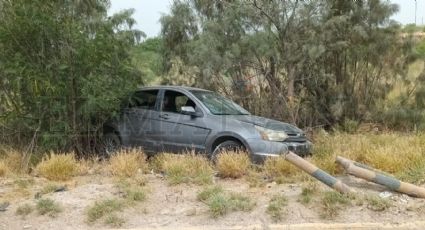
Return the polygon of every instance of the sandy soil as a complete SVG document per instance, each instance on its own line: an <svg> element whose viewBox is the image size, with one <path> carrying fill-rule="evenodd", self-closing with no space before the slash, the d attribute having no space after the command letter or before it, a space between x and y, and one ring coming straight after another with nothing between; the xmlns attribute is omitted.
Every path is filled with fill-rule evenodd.
<svg viewBox="0 0 425 230"><path fill-rule="evenodd" d="M197 193L204 187L193 185L184 185L171 186L159 175L145 175L147 180L146 188L149 192L147 200L118 213L118 215L126 220L122 228L132 228L181 227L196 226L201 228L205 226L227 227L232 226L265 226L274 223L266 212L267 205L271 196L282 193L288 198L289 203L286 207L284 218L278 222L282 224L297 223L349 223L366 222L403 223L413 221L425 220L425 200L392 193L388 199L392 200L393 206L387 210L380 212L370 210L366 204L349 206L340 210L340 214L332 220L323 219L320 214L322 208L319 200L320 196L308 205L302 205L298 200L303 186L299 184L282 184L270 183L260 188L250 188L243 179L233 180L216 179L215 183L230 191L240 192L252 198L256 203L255 209L250 212L234 212L215 219L210 216L207 206L196 199ZM86 221L86 209L96 201L120 196L115 180L106 176L96 175L75 178L67 183L67 191L52 193L44 195L60 203L63 208L63 212L59 213L57 217L52 217L40 215L35 211L24 218L15 214L17 206L26 203L33 204L37 201L34 197L48 181L41 178L29 179L33 182L28 188L23 189L16 185L17 178L3 179L0 183L0 201L8 200L11 204L5 212L0 212L0 229L87 229L110 228L101 221L90 225ZM378 194L386 189L362 180L347 176L339 179L356 189L357 193L371 193ZM320 184L320 189L325 191L330 189Z"/></svg>

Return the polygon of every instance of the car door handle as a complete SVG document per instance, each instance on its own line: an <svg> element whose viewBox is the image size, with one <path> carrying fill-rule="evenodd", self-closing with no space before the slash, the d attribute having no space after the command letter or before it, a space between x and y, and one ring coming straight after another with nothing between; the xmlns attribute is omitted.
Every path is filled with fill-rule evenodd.
<svg viewBox="0 0 425 230"><path fill-rule="evenodd" d="M166 120L169 119L168 114L163 114L159 115L159 117Z"/></svg>

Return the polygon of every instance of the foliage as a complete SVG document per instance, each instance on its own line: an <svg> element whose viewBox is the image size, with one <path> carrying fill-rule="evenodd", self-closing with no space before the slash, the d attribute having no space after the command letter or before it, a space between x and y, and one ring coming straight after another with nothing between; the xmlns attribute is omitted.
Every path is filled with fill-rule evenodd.
<svg viewBox="0 0 425 230"><path fill-rule="evenodd" d="M255 114L289 121L300 126L308 126L323 125L327 127L342 123L348 119L356 121L372 119L374 109L394 86L399 78L405 79L408 64L416 58L412 54L412 44L409 39L400 39L398 33L401 27L389 18L398 10L398 6L385 1L349 1L345 2L329 0L301 1L208 1L180 0L173 3L170 13L161 19L165 67L169 72L168 82L192 85L217 90L232 98ZM175 74L177 68L179 74Z"/></svg>
<svg viewBox="0 0 425 230"><path fill-rule="evenodd" d="M95 134L101 129L101 124L118 110L119 99L138 84L143 83L139 71L133 67L130 52L132 48L143 34L139 31L131 29L135 22L131 17L133 10L125 10L111 16L107 15L109 0L69 1L27 1L23 0L11 1L1 0L0 5L0 73L0 102L0 126L6 133L5 141L15 144L33 140L41 149L74 150L78 153L83 152L86 143L93 143Z"/></svg>

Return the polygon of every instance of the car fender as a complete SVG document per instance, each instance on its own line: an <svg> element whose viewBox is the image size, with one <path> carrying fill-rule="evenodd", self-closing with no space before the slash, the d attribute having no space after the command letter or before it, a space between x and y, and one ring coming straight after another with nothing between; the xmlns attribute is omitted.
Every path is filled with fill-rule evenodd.
<svg viewBox="0 0 425 230"><path fill-rule="evenodd" d="M240 135L237 133L229 131L225 131L218 133L208 138L206 144L206 150L210 153L215 150L212 149L213 145L213 143L218 139L223 137L227 137L234 138L240 141L244 146L247 150L249 152L251 152L251 150L248 144L245 139Z"/></svg>

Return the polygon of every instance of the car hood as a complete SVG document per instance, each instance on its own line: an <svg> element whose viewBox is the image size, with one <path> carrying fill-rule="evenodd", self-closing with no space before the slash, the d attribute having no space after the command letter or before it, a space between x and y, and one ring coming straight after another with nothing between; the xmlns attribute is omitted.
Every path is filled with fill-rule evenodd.
<svg viewBox="0 0 425 230"><path fill-rule="evenodd" d="M248 123L263 127L268 129L277 130L282 130L289 134L302 134L303 132L302 130L290 124L262 117L250 115L234 115L236 116L232 116L232 118L242 122Z"/></svg>

